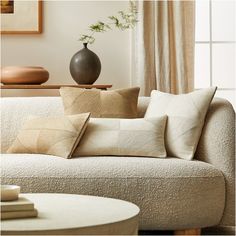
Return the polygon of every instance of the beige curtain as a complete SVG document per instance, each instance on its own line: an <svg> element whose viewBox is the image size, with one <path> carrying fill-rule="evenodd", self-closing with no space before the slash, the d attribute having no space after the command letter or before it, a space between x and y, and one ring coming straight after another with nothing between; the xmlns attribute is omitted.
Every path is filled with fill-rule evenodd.
<svg viewBox="0 0 236 236"><path fill-rule="evenodd" d="M193 90L194 84L193 78L194 76L194 43L195 9L195 5L194 1L162 1L137 1L139 15L138 18L138 23L134 33L134 64L132 80L132 84L140 86L142 95L149 96L151 92L154 88L164 92L175 93L173 94L185 93Z"/></svg>

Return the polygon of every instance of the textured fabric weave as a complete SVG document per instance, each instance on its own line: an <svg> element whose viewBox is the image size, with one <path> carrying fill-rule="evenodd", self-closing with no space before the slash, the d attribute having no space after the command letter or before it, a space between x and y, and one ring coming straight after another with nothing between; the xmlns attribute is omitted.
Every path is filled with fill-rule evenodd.
<svg viewBox="0 0 236 236"><path fill-rule="evenodd" d="M83 138L73 154L73 156L77 157L82 156L92 156L103 155L107 156L111 155L124 156L132 156L155 157L166 157L166 153L164 141L164 135L167 116L162 116L164 117L145 119L114 119L102 118L104 119L94 118L90 119L90 121L86 130Z"/></svg>
<svg viewBox="0 0 236 236"><path fill-rule="evenodd" d="M16 139L7 151L7 153L25 153L48 154L58 156L66 158L70 158L75 149L79 142L85 130L89 119L90 113L83 113L85 114L73 115L69 116L49 117L30 117L25 123L22 129L17 136Z"/></svg>
<svg viewBox="0 0 236 236"><path fill-rule="evenodd" d="M207 111L216 90L216 87L206 89L198 90L191 93L179 95L175 95L161 92L153 90L151 96L151 100L146 112L145 117L147 118L165 115L168 115L168 119L165 138L166 149L169 156L177 157L189 160L193 159L194 155L201 133Z"/></svg>
<svg viewBox="0 0 236 236"><path fill-rule="evenodd" d="M207 114L205 123L195 157L205 163L209 163L218 170L223 173L226 184L225 194L226 198L224 212L220 224L222 226L231 226L235 224L235 190L234 192L235 181L235 113L231 104L225 100L220 98L214 98L210 106ZM140 181L145 179L138 178L131 180L130 185L125 184L126 176L129 172L134 173L137 165L133 162L135 158L128 158L126 162L124 157L111 157L115 167L117 164L114 160L114 158L123 165L119 168L124 168L129 163L125 173L123 171L123 184L122 186L119 179L111 181L109 187L112 191L114 197L125 196L130 195L126 200L139 199L134 201L141 205L143 214L140 219L141 228L152 229L159 229L159 226L164 224L163 212L167 209L170 209L168 204L162 207L162 201L158 197L160 193L166 193L166 195L176 197L170 186L159 182L159 185L155 182L147 180L144 185L138 188L139 193L132 194L133 188L135 189ZM1 153L5 153L16 137L21 127L28 115L46 116L63 115L63 105L60 97L7 97L1 99ZM45 192L51 189L51 192L55 191L60 191L64 188L66 192L82 193L87 191L80 191L80 185L85 190L87 182L81 177L79 182L76 178L71 186L69 183L71 180L70 176L75 177L70 172L56 165L54 172L67 175L67 181L61 181L60 178L40 178L40 183L31 171L24 179L24 173L28 171L32 166L36 165L35 169L43 175L47 170L41 158L38 161L38 155L25 159L25 155L16 162L15 155L9 155L8 165L5 161L2 164L1 174L5 183L19 184L24 186L23 191L35 191L40 189ZM190 167L196 161L185 161L181 159L176 160L170 159L171 162L163 166L157 167L161 161L168 161L169 158L164 159L156 158L137 158L141 161L160 161L157 165L153 165L153 169L146 168L142 171L140 166L140 171L143 175L153 173L163 173L162 178L168 177L170 173L176 174L180 172L193 171ZM206 189L205 194L209 194L208 198L204 199L205 195L202 196L202 201L191 203L195 198L190 197L190 201L182 202L193 204L189 207L192 215L186 222L190 220L194 221L193 216L199 204L212 204L213 214L218 206L218 197L214 196L214 193ZM67 163L71 163L76 160L91 160L95 163L92 167L90 162L86 162L80 169L77 167L78 172L84 173L86 170L94 172L94 176L98 175L100 169L96 169L97 163L102 161L100 157L90 158L76 158L70 159ZM99 187L104 182L103 178L98 185L94 177L91 181L87 193L100 192L98 193L109 195L110 191L100 190ZM143 117L145 113L150 100L150 97L140 97L138 105L138 117ZM179 223L183 226L183 217L185 213L176 206L172 215L176 221L175 224ZM117 172L110 168L103 170L106 173L112 171L116 176ZM168 164L173 164L176 168L169 168ZM206 218L212 212L207 209ZM57 158L58 161L67 161L62 158ZM218 185L213 185L215 190L219 189ZM180 167L179 163L186 163L186 165ZM144 200L144 196L148 196L148 200ZM201 193L197 192L196 195L200 197ZM203 184L207 180L204 177ZM198 191L198 185L194 186ZM196 173L200 173L198 168ZM185 192L182 197L186 197ZM48 157L51 161L52 156ZM5 155L2 155L4 161ZM105 157L107 161L109 157ZM187 189L183 189L188 193ZM27 169L25 163L27 163ZM205 219L205 217L199 219Z"/></svg>
<svg viewBox="0 0 236 236"><path fill-rule="evenodd" d="M223 216L221 220L221 225L228 226L235 226L235 111L230 103L222 99L216 98L212 103L209 109L207 114L205 123L195 157L200 160L209 163L213 165L223 173L225 178L226 186L226 198L225 211Z"/></svg>
<svg viewBox="0 0 236 236"><path fill-rule="evenodd" d="M42 155L4 154L2 157L2 183L17 184L22 187L22 192L48 192L81 194L112 197L133 202L141 208L139 229L173 229L200 228L215 225L219 223L223 213L225 200L225 188L224 178L220 171L206 163L198 161L189 161L171 158L112 157L87 157L73 158L69 160L52 156Z"/></svg>
<svg viewBox="0 0 236 236"><path fill-rule="evenodd" d="M91 113L91 117L99 118L137 118L137 104L138 100L139 88L134 88L122 89L110 91L103 91L96 89L90 89L92 90L85 89L66 87L60 88L60 93L63 101L65 114L70 115L89 112Z"/></svg>

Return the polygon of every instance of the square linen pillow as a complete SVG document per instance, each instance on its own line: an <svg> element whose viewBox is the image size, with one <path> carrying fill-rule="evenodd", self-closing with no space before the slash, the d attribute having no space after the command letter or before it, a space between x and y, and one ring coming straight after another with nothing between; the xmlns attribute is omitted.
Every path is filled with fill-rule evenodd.
<svg viewBox="0 0 236 236"><path fill-rule="evenodd" d="M165 127L167 116L162 117L146 119L110 119L106 118L102 119L96 118L91 118L82 140L76 149L73 155L74 157L85 156L110 155L119 156L132 156L155 157L166 157L166 152L164 142L164 135Z"/></svg>
<svg viewBox="0 0 236 236"><path fill-rule="evenodd" d="M156 117L166 115L168 116L165 138L165 143L168 156L178 157L183 159L190 160L193 158L201 133L204 123L206 114L209 106L217 88L215 87L199 90L187 94L175 95L161 92L153 90L151 94L151 99L144 118Z"/></svg>
<svg viewBox="0 0 236 236"><path fill-rule="evenodd" d="M98 118L137 118L137 108L139 89L138 87L134 88L121 89L110 91L103 91L96 89L84 89L68 87L62 87L60 90L60 94L62 98L64 109L66 115L70 115L82 113L91 112L91 117Z"/></svg>
<svg viewBox="0 0 236 236"><path fill-rule="evenodd" d="M89 119L90 113L84 113L86 114L73 115L69 116L47 117L30 117L24 124L22 129L13 143L7 151L7 153L26 153L45 154L58 156L66 158L70 158L74 150L78 144L86 128Z"/></svg>

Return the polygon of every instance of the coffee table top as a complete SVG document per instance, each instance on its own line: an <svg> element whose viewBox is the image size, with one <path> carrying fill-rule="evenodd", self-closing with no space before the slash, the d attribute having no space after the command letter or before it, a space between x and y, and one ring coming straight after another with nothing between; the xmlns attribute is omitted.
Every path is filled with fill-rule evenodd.
<svg viewBox="0 0 236 236"><path fill-rule="evenodd" d="M33 201L38 212L38 218L31 218L8 220L1 221L1 231L3 232L38 232L51 231L70 230L100 226L108 224L113 224L127 220L131 220L139 215L139 208L134 204L129 202L116 199L84 195L64 194L22 194L21 195Z"/></svg>

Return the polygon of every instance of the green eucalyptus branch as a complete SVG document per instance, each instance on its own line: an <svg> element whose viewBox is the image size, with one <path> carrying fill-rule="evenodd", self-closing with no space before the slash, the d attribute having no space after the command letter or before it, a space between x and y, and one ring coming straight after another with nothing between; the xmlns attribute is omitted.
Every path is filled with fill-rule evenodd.
<svg viewBox="0 0 236 236"><path fill-rule="evenodd" d="M128 29L133 28L138 21L137 20L137 10L135 2L132 0L130 0L129 4L129 8L128 12L121 11L120 10L116 16L108 16L108 22L99 21L95 24L93 24L89 26L89 30L91 33L87 35L85 34L81 35L79 39L79 41L84 42L82 43L87 43L91 44L95 42L95 39L94 34L97 33L103 33L113 29L113 28L117 28L122 31Z"/></svg>

